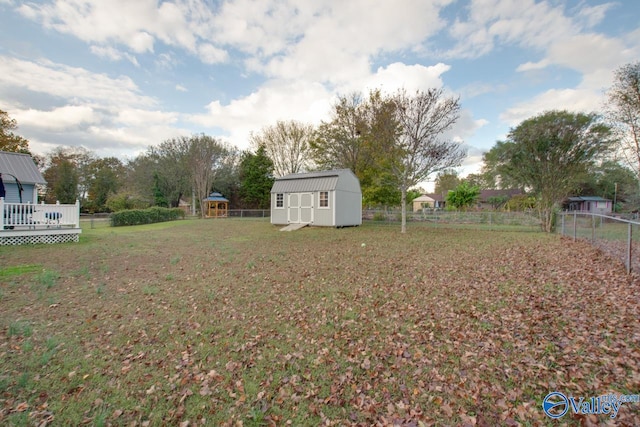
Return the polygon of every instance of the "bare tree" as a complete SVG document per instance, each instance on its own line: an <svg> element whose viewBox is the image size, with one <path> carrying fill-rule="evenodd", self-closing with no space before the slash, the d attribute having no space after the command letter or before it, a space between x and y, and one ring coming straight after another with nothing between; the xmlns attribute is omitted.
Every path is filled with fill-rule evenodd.
<svg viewBox="0 0 640 427"><path fill-rule="evenodd" d="M296 121L278 121L275 126L268 126L262 129L259 134L251 134L250 141L254 149L257 149L260 145L264 146L267 156L273 161L274 167L274 175L277 177L306 171L310 166L311 153L310 148L310 140L313 134L313 127Z"/></svg>
<svg viewBox="0 0 640 427"><path fill-rule="evenodd" d="M460 107L458 98L447 97L442 89L430 89L426 91L418 91L410 96L405 90L401 90L393 97L396 107L396 117L400 129L391 153L391 171L398 184L401 194L402 222L401 229L402 233L406 233L406 202L407 190L425 179L433 173L442 171L460 165L466 155L466 151L459 143L441 138L443 134L458 120Z"/></svg>
<svg viewBox="0 0 640 427"><path fill-rule="evenodd" d="M608 93L607 111L613 130L617 133L621 146L621 152L640 180L640 61L632 64L627 64L615 71L613 84Z"/></svg>
<svg viewBox="0 0 640 427"><path fill-rule="evenodd" d="M217 173L222 167L227 156L230 151L223 143L216 139L206 135L202 134L192 136L189 141L188 159L187 163L191 172L192 183L195 194L200 202L207 197L213 186ZM205 217L205 210L201 208L201 216Z"/></svg>

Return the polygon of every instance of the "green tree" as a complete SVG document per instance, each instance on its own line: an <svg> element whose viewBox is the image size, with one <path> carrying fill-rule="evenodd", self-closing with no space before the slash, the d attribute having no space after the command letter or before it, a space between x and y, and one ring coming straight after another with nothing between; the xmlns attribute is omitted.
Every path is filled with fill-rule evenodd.
<svg viewBox="0 0 640 427"><path fill-rule="evenodd" d="M607 112L610 123L617 136L620 143L620 150L630 166L635 172L640 184L640 62L626 64L615 71L613 85L608 92Z"/></svg>
<svg viewBox="0 0 640 427"><path fill-rule="evenodd" d="M272 161L274 165L274 172L277 177L306 171L310 167L311 161L311 154L310 143L313 133L313 127L296 121L279 121L273 126L264 127L259 134L251 134L250 139L252 146L257 149L261 145L265 148L265 152Z"/></svg>
<svg viewBox="0 0 640 427"><path fill-rule="evenodd" d="M165 196L162 190L160 182L160 177L157 171L153 173L153 206L165 207L169 207L169 202Z"/></svg>
<svg viewBox="0 0 640 427"><path fill-rule="evenodd" d="M498 141L489 151L483 154L483 166L481 171L482 181L486 184L485 189L510 189L514 188L524 190L522 183L510 174L508 168L504 165L507 165L510 154L511 144L507 141Z"/></svg>
<svg viewBox="0 0 640 427"><path fill-rule="evenodd" d="M124 174L124 166L120 160L114 157L105 157L107 158L97 159L90 163L87 168L89 173L88 185L88 199L85 205L85 209L95 212L102 212L108 210L106 203L109 197L117 192L121 188Z"/></svg>
<svg viewBox="0 0 640 427"><path fill-rule="evenodd" d="M78 198L78 187L79 179L77 170L73 162L67 159L61 159L57 165L57 178L52 188L55 201L65 204L74 204Z"/></svg>
<svg viewBox="0 0 640 427"><path fill-rule="evenodd" d="M593 166L585 178L579 185L578 194L588 196L598 196L615 201L615 210L618 211L622 208L626 210L634 210L637 208L638 192L638 180L634 172L627 167L613 160L606 160L599 164Z"/></svg>
<svg viewBox="0 0 640 427"><path fill-rule="evenodd" d="M259 209L268 209L270 205L270 191L274 181L273 172L273 163L267 155L264 146L260 145L255 154L247 151L243 153L240 165L240 194L246 206Z"/></svg>
<svg viewBox="0 0 640 427"><path fill-rule="evenodd" d="M54 203L59 200L62 203L73 203L77 200L84 202L84 197L86 194L87 170L87 166L94 157L90 151L80 147L65 147L61 146L56 148L46 156L45 167L43 175L47 182L47 186L45 190L44 199L47 203Z"/></svg>
<svg viewBox="0 0 640 427"><path fill-rule="evenodd" d="M396 137L398 124L395 120L395 105L391 99L383 97L380 91L371 91L367 98L355 92L347 96L341 96L334 105L330 121L320 123L310 143L314 163L321 169L350 169L359 179L363 194L363 204L368 205L398 205L400 201L400 193L394 177L389 172L389 162L387 154Z"/></svg>
<svg viewBox="0 0 640 427"><path fill-rule="evenodd" d="M16 120L10 117L7 112L0 110L0 151L15 152L27 154L31 154L29 150L29 141L13 132L18 128Z"/></svg>
<svg viewBox="0 0 640 427"><path fill-rule="evenodd" d="M487 183L485 177L482 173L473 173L469 174L462 179L470 185L479 187L481 190L486 189L495 189L495 185L491 183Z"/></svg>
<svg viewBox="0 0 640 427"><path fill-rule="evenodd" d="M412 95L403 90L399 91L393 98L399 133L388 155L390 160L390 171L396 182L401 193L402 220L401 229L402 234L406 232L406 204L407 190L423 181L430 175L460 165L466 154L465 150L458 143L442 138L443 133L451 128L459 116L460 104L457 98L447 97L442 89L431 89L427 91L418 91Z"/></svg>
<svg viewBox="0 0 640 427"><path fill-rule="evenodd" d="M165 199L170 207L177 207L181 198L185 194L191 195L192 189L192 172L189 165L189 154L190 146L189 137L183 136L169 139L154 147L150 147L145 155L149 160L142 160L141 163L151 162L146 169L146 173L151 173L151 180L152 187L150 188L152 195L151 199L155 201Z"/></svg>
<svg viewBox="0 0 640 427"><path fill-rule="evenodd" d="M524 121L509 132L507 141L500 143L501 154L497 168L501 177L507 177L521 187L528 188L537 199L537 204L544 231L551 232L553 228L554 210L561 202L579 187L579 183L596 160L610 148L612 142L610 128L602 123L596 114L571 113L567 111L549 111Z"/></svg>
<svg viewBox="0 0 640 427"><path fill-rule="evenodd" d="M446 199L447 205L459 210L466 210L474 204L480 194L480 190L478 187L469 185L467 182L462 182L454 189L448 192Z"/></svg>
<svg viewBox="0 0 640 427"><path fill-rule="evenodd" d="M444 197L451 191L458 187L462 181L455 170L451 169L440 172L437 174L435 182L435 193L440 194Z"/></svg>

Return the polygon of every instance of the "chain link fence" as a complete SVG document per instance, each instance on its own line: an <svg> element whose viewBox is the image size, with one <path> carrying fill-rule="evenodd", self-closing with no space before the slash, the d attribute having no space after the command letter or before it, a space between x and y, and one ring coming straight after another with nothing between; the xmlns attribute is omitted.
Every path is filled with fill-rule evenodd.
<svg viewBox="0 0 640 427"><path fill-rule="evenodd" d="M575 240L580 239L586 240L614 258L623 262L628 273L632 271L640 273L640 223L637 217L630 219L599 214L573 211L575 212L563 212L559 213L557 230L561 235L570 237Z"/></svg>
<svg viewBox="0 0 640 427"><path fill-rule="evenodd" d="M449 226L488 229L503 229L525 231L541 231L541 223L538 217L532 212L474 211L463 212L459 211L449 211L429 209L414 212L407 211L407 223L419 223L424 225L443 226ZM401 210L363 210L363 220L373 223L397 223L401 221Z"/></svg>

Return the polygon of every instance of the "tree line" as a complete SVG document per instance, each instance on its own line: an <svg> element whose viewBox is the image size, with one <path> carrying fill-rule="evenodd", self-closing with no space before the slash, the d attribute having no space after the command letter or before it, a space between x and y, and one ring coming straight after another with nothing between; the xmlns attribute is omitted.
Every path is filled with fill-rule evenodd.
<svg viewBox="0 0 640 427"><path fill-rule="evenodd" d="M230 199L232 208L269 208L271 183L279 176L313 170L348 168L360 179L365 206L401 206L404 233L407 203L421 192L415 187L436 173L436 192L458 190L451 198L462 203L481 189L521 189L537 208L546 230L553 227L553 213L568 195L601 195L610 199L613 191L622 208L638 209L640 173L640 62L626 65L616 70L603 113L586 113L552 110L527 119L510 130L505 141L498 141L483 157L483 167L480 173L458 178L454 168L460 166L466 155L463 144L445 137L459 117L460 100L439 89L411 92L402 89L388 96L376 90L339 96L328 118L315 127L295 121L280 121L249 136L250 150L241 151L217 138L202 134L169 139L130 160L124 161L114 157L100 158L84 148L59 147L44 157L34 156L48 184L42 195L46 202L73 202L78 198L84 211L99 212L151 206L177 206L180 200L200 201L215 189ZM0 111L0 150L28 152L28 141L13 132L18 126L5 112Z"/></svg>

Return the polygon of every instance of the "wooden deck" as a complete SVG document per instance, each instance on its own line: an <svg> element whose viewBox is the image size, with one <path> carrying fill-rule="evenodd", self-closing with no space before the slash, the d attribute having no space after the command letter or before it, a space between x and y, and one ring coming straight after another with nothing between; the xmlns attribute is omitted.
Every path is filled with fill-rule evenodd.
<svg viewBox="0 0 640 427"><path fill-rule="evenodd" d="M45 244L73 242L78 242L81 231L79 217L80 203L70 204L42 204L20 203L8 203L0 198L0 245Z"/></svg>

